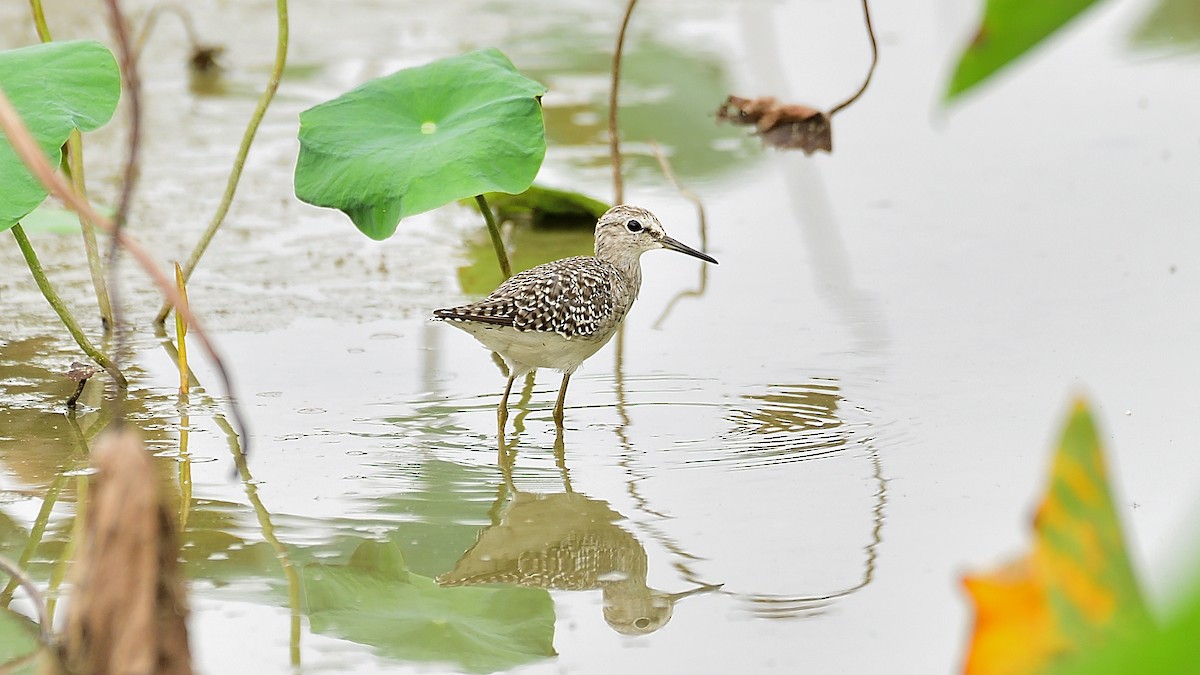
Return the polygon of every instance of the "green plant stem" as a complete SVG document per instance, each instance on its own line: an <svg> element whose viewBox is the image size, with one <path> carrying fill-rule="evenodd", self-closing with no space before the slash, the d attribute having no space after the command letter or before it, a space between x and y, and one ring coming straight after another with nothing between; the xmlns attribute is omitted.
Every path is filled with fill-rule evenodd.
<svg viewBox="0 0 1200 675"><path fill-rule="evenodd" d="M262 119L279 86L285 65L288 47L288 9L287 0L276 0L277 16L277 39L274 66L267 86L259 100L244 134L221 201L212 219L183 266L184 281L189 280L200 260L225 218L233 200L250 148ZM172 307L169 302L164 302L155 318L155 323L160 325L164 323Z"/></svg>
<svg viewBox="0 0 1200 675"><path fill-rule="evenodd" d="M41 42L48 42L52 40L45 18L41 0L30 0L30 5L37 33Z"/></svg>
<svg viewBox="0 0 1200 675"><path fill-rule="evenodd" d="M91 277L95 292L103 330L106 335L110 334L114 326L114 316L94 227L92 223L80 213L79 220ZM82 135L77 129L72 131L67 143L68 171L73 186L77 193L86 197L86 190L82 157Z"/></svg>
<svg viewBox="0 0 1200 675"><path fill-rule="evenodd" d="M11 229L37 285L44 296L84 353L106 370L122 389L127 388L128 384L124 375L114 363L91 343L46 276L39 260L20 224L16 224Z"/></svg>
<svg viewBox="0 0 1200 675"><path fill-rule="evenodd" d="M512 272L503 241L491 210L484 196L481 194L475 197L479 210L484 216L492 243L496 253L501 270L506 280L512 276Z"/></svg>

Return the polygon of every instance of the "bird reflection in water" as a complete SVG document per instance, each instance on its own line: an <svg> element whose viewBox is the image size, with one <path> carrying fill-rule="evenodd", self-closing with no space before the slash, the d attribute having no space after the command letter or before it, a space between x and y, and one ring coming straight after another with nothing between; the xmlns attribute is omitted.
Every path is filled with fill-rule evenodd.
<svg viewBox="0 0 1200 675"><path fill-rule="evenodd" d="M501 452L501 469L504 481L492 525L479 532L476 544L463 554L451 571L436 578L441 586L464 586L503 583L535 588L576 591L600 589L603 595L603 617L609 626L623 635L647 635L660 629L670 621L676 602L686 597L719 589L720 585L702 585L687 591L670 594L647 586L648 561L645 549L633 534L616 524L625 518L603 501L572 491L565 463L565 453L560 433L555 449L565 489L562 493L539 493L519 491L511 480L516 446Z"/></svg>

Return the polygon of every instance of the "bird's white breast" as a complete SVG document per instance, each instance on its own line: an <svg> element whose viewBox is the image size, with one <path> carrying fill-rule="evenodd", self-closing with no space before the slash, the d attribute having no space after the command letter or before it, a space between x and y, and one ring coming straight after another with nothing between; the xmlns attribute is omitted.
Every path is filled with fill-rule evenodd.
<svg viewBox="0 0 1200 675"><path fill-rule="evenodd" d="M519 375L537 368L549 368L568 373L574 372L582 362L591 356L607 343L615 331L611 330L605 333L586 337L577 337L568 338L558 333L542 331L519 331L513 328L473 322L451 322L452 325L469 333L490 350L501 354L515 375Z"/></svg>

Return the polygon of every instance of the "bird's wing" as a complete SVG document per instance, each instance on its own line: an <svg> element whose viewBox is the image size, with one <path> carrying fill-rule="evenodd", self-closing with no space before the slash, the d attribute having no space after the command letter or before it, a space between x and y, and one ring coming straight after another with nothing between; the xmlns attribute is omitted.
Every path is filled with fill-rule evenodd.
<svg viewBox="0 0 1200 675"><path fill-rule="evenodd" d="M435 310L434 316L439 319L472 321L516 328L521 331L557 332L565 336L589 336L598 330L603 320L616 310L610 288L620 279L617 271L609 265L590 257L574 257L546 263L516 275L505 282L486 298L464 306Z"/></svg>

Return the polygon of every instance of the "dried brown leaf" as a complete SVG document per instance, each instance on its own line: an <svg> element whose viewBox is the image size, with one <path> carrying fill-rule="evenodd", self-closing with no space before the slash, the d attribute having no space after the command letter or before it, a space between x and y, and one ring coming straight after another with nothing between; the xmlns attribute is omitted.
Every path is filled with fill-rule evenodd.
<svg viewBox="0 0 1200 675"><path fill-rule="evenodd" d="M194 47L189 59L189 71L195 74L208 74L219 73L222 69L219 60L226 50L223 46L198 45Z"/></svg>
<svg viewBox="0 0 1200 675"><path fill-rule="evenodd" d="M64 374L64 376L77 382L85 381L101 371L102 369L93 364L85 363L76 361L71 363L70 369Z"/></svg>
<svg viewBox="0 0 1200 675"><path fill-rule="evenodd" d="M820 149L830 153L832 149L831 123L829 114L805 105L795 104L782 104L772 97L762 97L751 99L730 95L717 111L717 118L737 125L753 125L764 145L784 149L800 149L808 156Z"/></svg>

